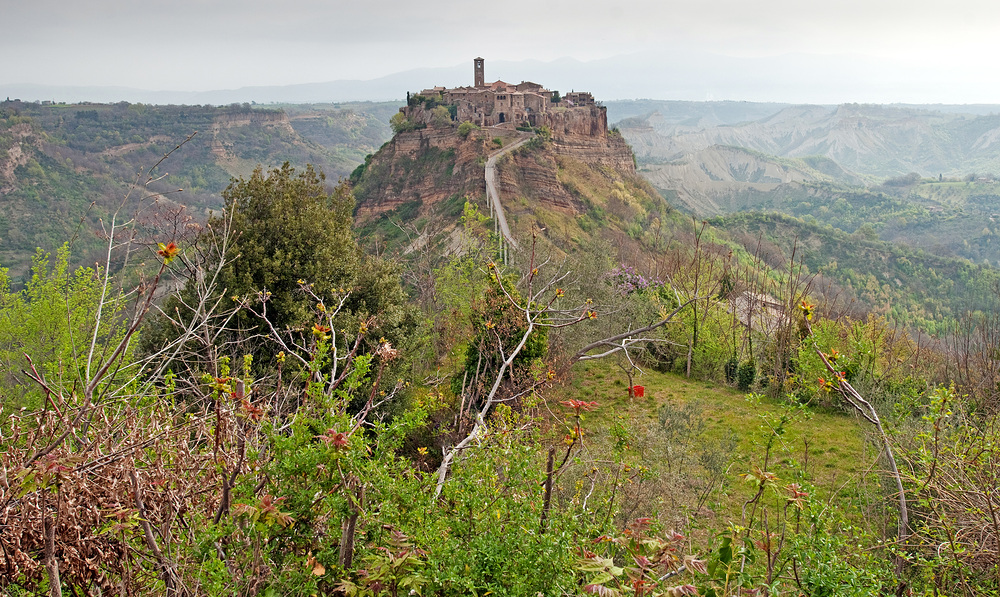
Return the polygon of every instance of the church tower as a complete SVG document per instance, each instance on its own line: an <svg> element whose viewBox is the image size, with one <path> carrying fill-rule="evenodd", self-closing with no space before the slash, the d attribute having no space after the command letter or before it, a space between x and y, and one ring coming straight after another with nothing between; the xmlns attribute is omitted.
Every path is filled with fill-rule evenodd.
<svg viewBox="0 0 1000 597"><path fill-rule="evenodd" d="M474 58L474 85L477 89L485 86L484 71L484 59L480 57Z"/></svg>

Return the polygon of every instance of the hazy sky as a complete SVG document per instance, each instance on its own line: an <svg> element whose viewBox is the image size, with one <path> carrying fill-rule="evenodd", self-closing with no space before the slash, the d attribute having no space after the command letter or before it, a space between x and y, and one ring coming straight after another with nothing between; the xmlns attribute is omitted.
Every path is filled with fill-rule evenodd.
<svg viewBox="0 0 1000 597"><path fill-rule="evenodd" d="M478 54L490 60L553 60L564 57L586 61L639 52L670 56L693 50L740 58L763 58L802 53L833 57L845 55L913 79L940 79L929 87L937 96L907 98L909 80L892 79L897 92L873 98L871 90L846 88L836 101L849 101L853 92L863 101L924 101L1000 103L1000 83L993 82L1000 41L1000 2L983 0L682 0L510 0L488 3L469 0L400 1L396 0L237 0L0 0L3 34L0 39L0 91L3 84L96 85L191 91L355 79L371 79L412 68L446 66L468 62ZM753 97L713 97L717 99L778 99Z"/></svg>

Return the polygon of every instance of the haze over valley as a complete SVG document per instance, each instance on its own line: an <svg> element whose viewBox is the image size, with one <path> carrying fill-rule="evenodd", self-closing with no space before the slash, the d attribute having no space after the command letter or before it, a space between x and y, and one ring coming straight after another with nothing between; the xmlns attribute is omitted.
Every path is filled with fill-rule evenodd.
<svg viewBox="0 0 1000 597"><path fill-rule="evenodd" d="M1000 595L1000 82L992 75L1000 31L1000 4L972 0L803 3L789 0L678 2L468 3L334 2L41 0L5 5L0 67L0 595L340 596L528 597Z"/></svg>

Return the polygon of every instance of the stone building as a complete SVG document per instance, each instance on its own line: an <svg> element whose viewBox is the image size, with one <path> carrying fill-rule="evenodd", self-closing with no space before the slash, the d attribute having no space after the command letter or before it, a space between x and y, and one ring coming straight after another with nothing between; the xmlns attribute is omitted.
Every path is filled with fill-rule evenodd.
<svg viewBox="0 0 1000 597"><path fill-rule="evenodd" d="M534 82L523 81L515 85L500 80L490 83L485 82L484 59L478 56L474 61L474 85L454 88L434 87L426 89L415 95L408 94L408 107L401 109L407 117L423 122L427 121L425 113L429 105L444 105L453 106L454 119L460 122L469 121L481 127L503 125L511 127L520 126L550 126L555 121L565 120L553 116L578 107L591 107L593 114L604 122L595 129L606 131L606 113L604 107L596 104L592 95L586 92L572 92L554 102L555 93Z"/></svg>

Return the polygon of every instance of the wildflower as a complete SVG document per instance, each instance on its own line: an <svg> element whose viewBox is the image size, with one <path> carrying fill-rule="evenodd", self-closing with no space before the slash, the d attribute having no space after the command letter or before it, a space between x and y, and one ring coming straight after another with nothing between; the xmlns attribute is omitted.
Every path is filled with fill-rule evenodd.
<svg viewBox="0 0 1000 597"><path fill-rule="evenodd" d="M813 312L815 305L810 303L806 300L803 299L800 304L800 308L802 311L804 316L807 321L811 321L813 316Z"/></svg>
<svg viewBox="0 0 1000 597"><path fill-rule="evenodd" d="M312 333L320 340L325 340L329 338L330 327L319 324L315 324L312 329Z"/></svg>
<svg viewBox="0 0 1000 597"><path fill-rule="evenodd" d="M563 289L559 288L557 288L556 291L556 297L562 297L564 296L564 292Z"/></svg>
<svg viewBox="0 0 1000 597"><path fill-rule="evenodd" d="M326 433L320 436L321 440L328 445L332 445L336 449L340 449L348 447L349 437L345 432L336 432L333 428L329 428Z"/></svg>
<svg viewBox="0 0 1000 597"><path fill-rule="evenodd" d="M387 360L392 360L398 356L398 350L393 348L391 344L383 338L382 342L375 352L375 355Z"/></svg>
<svg viewBox="0 0 1000 597"><path fill-rule="evenodd" d="M598 407L599 405L596 401L588 402L572 399L561 401L558 403L567 407L572 408L578 412L592 410Z"/></svg>
<svg viewBox="0 0 1000 597"><path fill-rule="evenodd" d="M587 318L591 320L595 320L597 317L597 315L596 311L587 311L586 316Z"/></svg>
<svg viewBox="0 0 1000 597"><path fill-rule="evenodd" d="M166 244L158 243L158 249L157 254L164 258L164 264L168 264L175 258L179 251L178 247L173 241Z"/></svg>

